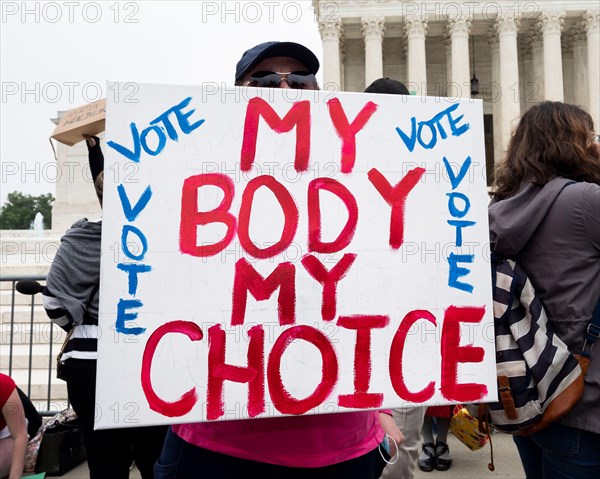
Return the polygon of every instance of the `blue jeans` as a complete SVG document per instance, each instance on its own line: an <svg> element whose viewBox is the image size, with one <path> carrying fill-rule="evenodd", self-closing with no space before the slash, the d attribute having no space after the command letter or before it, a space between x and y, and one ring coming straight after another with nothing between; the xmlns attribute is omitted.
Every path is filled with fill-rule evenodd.
<svg viewBox="0 0 600 479"><path fill-rule="evenodd" d="M289 479L374 479L379 478L385 464L378 448L360 457L329 466L315 469L288 467L252 461L222 454L190 444L182 439L169 428L161 456L154 467L154 479L232 478Z"/></svg>
<svg viewBox="0 0 600 479"><path fill-rule="evenodd" d="M517 447L526 475L527 479L595 479L600 478L600 434L580 430L557 423L553 423L545 429L530 436L515 436L514 441Z"/></svg>

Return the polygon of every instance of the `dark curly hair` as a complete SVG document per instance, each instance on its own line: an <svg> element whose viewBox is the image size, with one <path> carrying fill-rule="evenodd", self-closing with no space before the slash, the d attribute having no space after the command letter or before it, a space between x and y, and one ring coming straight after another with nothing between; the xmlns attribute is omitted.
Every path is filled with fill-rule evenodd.
<svg viewBox="0 0 600 479"><path fill-rule="evenodd" d="M539 185L544 185L556 176L582 181L600 184L600 162L591 146L591 133L593 129L593 121L590 115L580 107L560 102L544 101L530 108L522 117L510 140L506 154L496 169L494 198L500 200L513 196L524 181Z"/></svg>

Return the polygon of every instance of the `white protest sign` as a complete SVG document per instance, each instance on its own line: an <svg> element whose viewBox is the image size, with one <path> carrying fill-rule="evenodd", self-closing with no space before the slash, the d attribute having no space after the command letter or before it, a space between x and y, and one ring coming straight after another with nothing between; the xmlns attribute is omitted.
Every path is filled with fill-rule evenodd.
<svg viewBox="0 0 600 479"><path fill-rule="evenodd" d="M97 401L99 408L96 427L103 428L332 412L423 404L444 404L497 400L489 254L482 101L253 88L210 91L198 87L139 85L136 102L124 103L108 96L104 201Z"/></svg>

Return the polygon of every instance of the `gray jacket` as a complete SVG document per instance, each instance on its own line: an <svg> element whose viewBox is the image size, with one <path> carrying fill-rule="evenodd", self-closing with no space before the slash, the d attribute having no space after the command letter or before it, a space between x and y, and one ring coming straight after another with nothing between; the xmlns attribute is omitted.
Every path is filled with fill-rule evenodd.
<svg viewBox="0 0 600 479"><path fill-rule="evenodd" d="M578 353L583 343L585 331L600 296L600 185L580 182L567 186L560 192L567 179L556 178L542 187L525 183L514 197L492 203L489 208L491 242L496 252L503 256L516 259L527 273L542 300L547 314L557 334L567 345L573 353ZM559 422L566 425L600 434L600 342L596 343L592 352L592 360L585 379L585 388L583 397L570 413Z"/></svg>

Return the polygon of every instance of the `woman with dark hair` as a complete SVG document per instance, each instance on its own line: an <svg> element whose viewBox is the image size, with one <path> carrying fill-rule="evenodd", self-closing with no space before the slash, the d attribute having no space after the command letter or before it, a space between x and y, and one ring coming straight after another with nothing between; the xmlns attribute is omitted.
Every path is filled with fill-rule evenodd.
<svg viewBox="0 0 600 479"><path fill-rule="evenodd" d="M587 327L600 297L600 147L598 135L593 132L593 121L589 114L577 106L556 102L543 102L534 106L524 114L510 141L507 153L496 174L496 189L489 209L491 241L494 252L505 257L516 259L527 273L541 298L547 315L556 333L574 354L581 350ZM528 479L537 478L599 478L600 471L600 349L595 347L586 377L583 397L565 417L533 435L514 438Z"/></svg>

